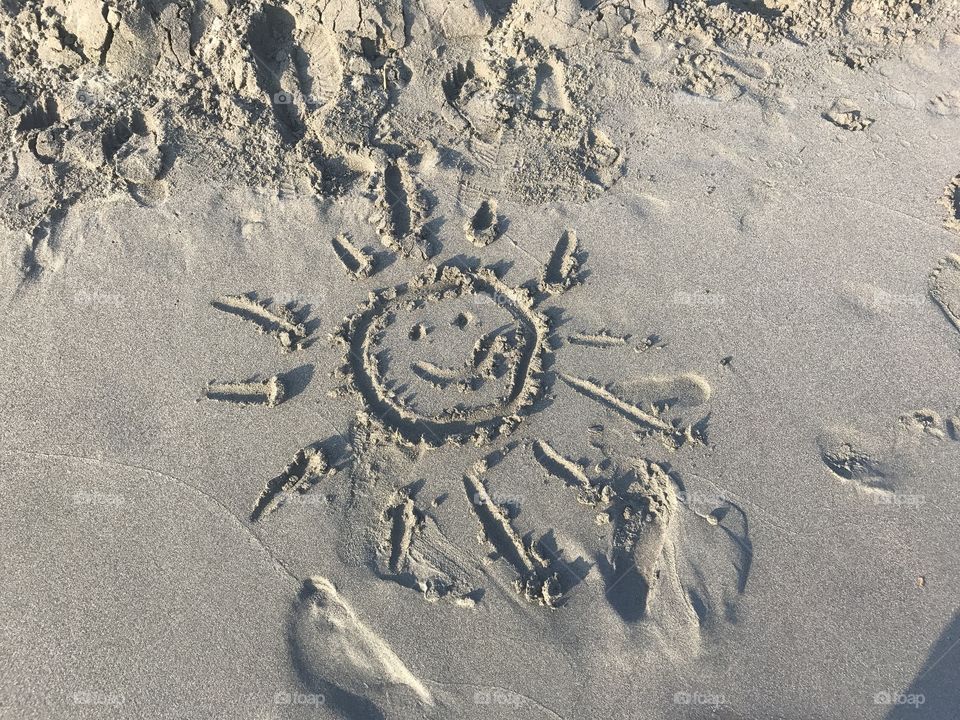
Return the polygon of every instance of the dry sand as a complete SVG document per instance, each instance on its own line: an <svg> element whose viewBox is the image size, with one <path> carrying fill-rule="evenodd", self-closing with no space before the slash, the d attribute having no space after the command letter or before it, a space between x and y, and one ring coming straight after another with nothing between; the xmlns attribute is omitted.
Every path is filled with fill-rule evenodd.
<svg viewBox="0 0 960 720"><path fill-rule="evenodd" d="M0 482L4 483L0 718L501 718L954 719L960 717L960 492L960 5L949 0L340 1L2 0L0 60Z"/></svg>

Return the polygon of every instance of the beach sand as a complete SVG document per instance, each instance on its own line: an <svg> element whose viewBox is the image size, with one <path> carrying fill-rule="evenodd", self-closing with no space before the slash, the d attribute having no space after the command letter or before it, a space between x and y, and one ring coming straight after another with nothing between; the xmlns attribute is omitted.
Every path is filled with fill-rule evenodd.
<svg viewBox="0 0 960 720"><path fill-rule="evenodd" d="M4 0L0 17L0 380L3 567L0 718L622 718L955 719L960 709L960 560L956 551L960 466L960 4L941 0L734 0L317 2Z"/></svg>

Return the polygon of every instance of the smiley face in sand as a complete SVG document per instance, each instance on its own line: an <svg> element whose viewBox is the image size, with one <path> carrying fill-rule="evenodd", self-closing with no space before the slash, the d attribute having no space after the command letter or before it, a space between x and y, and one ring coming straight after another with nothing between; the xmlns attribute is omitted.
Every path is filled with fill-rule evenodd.
<svg viewBox="0 0 960 720"><path fill-rule="evenodd" d="M528 291L507 286L489 269L469 270L450 266L442 268L431 267L404 285L376 293L359 312L346 320L335 337L347 347L342 373L349 379L348 387L360 397L370 416L405 444L431 447L472 441L479 445L515 427L534 403L541 387L542 364L548 325L545 317L536 311Z"/></svg>
<svg viewBox="0 0 960 720"><path fill-rule="evenodd" d="M463 445L489 446L485 456L468 467L456 462L464 454L450 453L449 469L460 478L472 511L495 552L517 571L516 590L529 601L546 606L559 606L569 588L560 578L558 560L516 529L511 512L492 495L486 476L508 453L531 442L507 438L543 406L544 362L556 344L541 305L583 281L582 256L575 234L570 230L562 236L538 277L518 287L505 282L494 269L461 262L426 266L404 283L376 290L329 337L344 350L343 362L331 375L341 382L333 396L352 395L359 404L349 435L350 454L342 459L328 457L327 442L302 449L280 475L268 482L254 505L250 521L260 520L348 463L361 483L376 482L380 446L400 447L414 463L428 454ZM538 464L576 490L578 504L589 506L611 526L612 562L608 583L628 588L620 579L640 572L640 590L653 581L667 521L658 529L636 520L650 515L652 497L675 492L657 465L643 466L639 481L625 484L619 478L589 475L577 462L563 457L545 440L531 445ZM451 598L459 602L472 602L474 591L409 548L413 542L424 542L432 521L417 507L414 487L395 487L380 520L390 527L388 559L379 572L420 589L428 599ZM555 376L578 393L632 423L638 438L656 437L671 449L700 440L692 427L679 425L618 395L616 386L560 373ZM285 352L295 352L309 346L308 327L283 308L273 308L246 296L216 306L257 324L263 332L276 336ZM349 274L358 281L376 272L370 255L343 236L332 244ZM617 338L602 333L593 337L598 346ZM629 592L637 597L643 615L647 592Z"/></svg>

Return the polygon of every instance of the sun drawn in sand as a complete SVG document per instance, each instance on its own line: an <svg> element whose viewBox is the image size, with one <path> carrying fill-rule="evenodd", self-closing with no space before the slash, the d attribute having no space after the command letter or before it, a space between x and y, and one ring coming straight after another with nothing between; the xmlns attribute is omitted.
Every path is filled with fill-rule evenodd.
<svg viewBox="0 0 960 720"><path fill-rule="evenodd" d="M413 457L447 451L456 465L459 446L474 445L490 451L471 467L462 467L464 497L480 525L481 535L516 572L514 587L528 601L553 608L563 603L567 589L557 568L558 557L515 529L513 511L489 487L484 474L503 457L523 444L548 473L574 489L578 505L592 508L599 524L610 526L603 576L607 585L630 589L636 597L617 608L627 620L644 616L647 595L660 573L661 556L674 537L675 518L684 499L683 489L663 467L649 460L632 463L627 479L590 472L578 462L564 456L547 440L517 442L515 431L546 408L545 391L556 380L627 421L640 438L656 438L672 450L703 443L702 427L667 419L656 405L643 408L612 385L568 374L554 368L556 348L544 302L562 295L584 281L584 254L572 229L563 234L538 276L519 286L508 284L495 268L461 262L429 264L415 214L409 213L398 223L396 213L384 212L389 221L380 227L383 243L407 259L422 260L422 268L403 284L378 289L329 335L344 350L343 363L331 373L340 382L333 395L353 398L358 406L351 433L351 463L371 444L381 443L404 449ZM424 547L436 542L435 527L410 488L395 487L381 517L388 529L381 574L418 590L429 600L448 598L460 604L473 604L477 592ZM251 507L250 522L261 522L289 499L305 493L335 470L322 442L301 450L279 476L269 481ZM251 294L218 298L213 307L252 322L275 337L285 351L295 352L310 345L310 332L293 310L264 303ZM208 384L206 398L272 406L284 401L283 378L275 375L265 380ZM343 235L331 240L336 254L352 278L368 281L375 273L373 256ZM502 235L494 201L485 201L465 227L466 238L476 246L486 246ZM569 343L608 349L626 344L626 338L602 331L569 335ZM719 526L719 517L695 513L709 525Z"/></svg>

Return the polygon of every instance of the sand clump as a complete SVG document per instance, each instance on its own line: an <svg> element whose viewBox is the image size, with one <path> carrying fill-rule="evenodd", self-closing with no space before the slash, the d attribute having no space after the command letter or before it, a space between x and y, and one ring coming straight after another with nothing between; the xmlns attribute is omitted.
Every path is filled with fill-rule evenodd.
<svg viewBox="0 0 960 720"><path fill-rule="evenodd" d="M9 142L0 170L6 183L0 221L23 238L16 264L27 282L64 265L74 248L62 246L62 225L75 203L126 193L145 207L164 204L177 173L201 161L207 178L228 185L243 177L247 183L323 199L355 193L372 203L371 215L383 243L408 255L431 257L430 202L418 177L425 151L463 157L461 192L468 203L488 198L493 190L531 202L595 197L613 187L625 173L625 156L597 118L596 101L603 91L591 78L593 62L580 51L583 34L627 44L626 55L645 55L666 41L675 45L674 81L691 93L720 98L735 97L770 72L752 49L784 39L831 43L848 63L859 66L929 31L946 28L957 13L952 3L933 0L911 3L888 0L784 0L777 2L638 1L612 5L558 4L551 10L523 2L478 6L475 13L452 14L428 2L423 14L406 15L400 3L208 3L186 6L125 0L115 4L30 0L0 13L4 46L0 55L0 130ZM428 112L405 105L410 84L438 101ZM474 243L488 244L497 234L495 224L467 231ZM733 63L724 48L735 47L743 57Z"/></svg>

